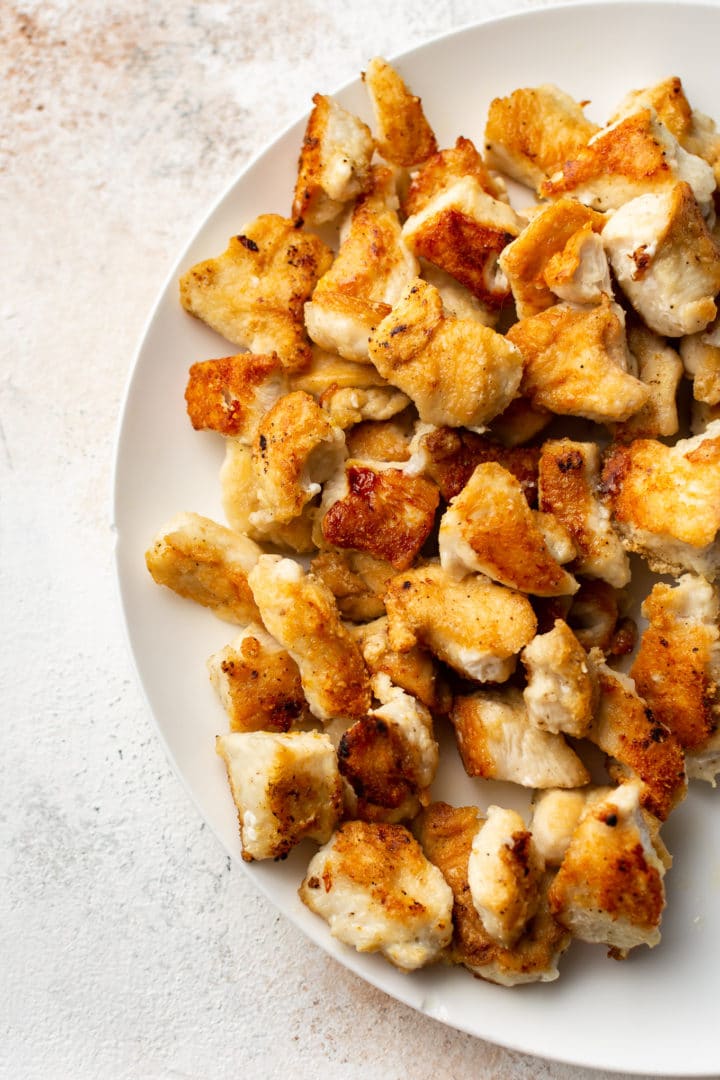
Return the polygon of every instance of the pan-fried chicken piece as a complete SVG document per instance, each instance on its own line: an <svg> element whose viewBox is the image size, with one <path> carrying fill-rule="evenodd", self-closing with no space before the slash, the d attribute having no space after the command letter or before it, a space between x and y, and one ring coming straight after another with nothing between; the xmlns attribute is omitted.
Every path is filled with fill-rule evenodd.
<svg viewBox="0 0 720 1080"><path fill-rule="evenodd" d="M368 362L368 336L388 313L405 288L419 274L419 263L404 240L398 215L394 173L385 166L374 166L372 173L372 185L369 191L357 201L335 260L318 282L311 299L305 306L305 322L310 338L325 349L336 351L344 358L360 362Z"/></svg>
<svg viewBox="0 0 720 1080"><path fill-rule="evenodd" d="M680 183L656 193L642 195L626 203L614 213L602 232L603 244L620 287L650 329L660 334L676 337L704 330L717 314L715 298L720 288L720 248L710 232L688 183Z"/></svg>
<svg viewBox="0 0 720 1080"><path fill-rule="evenodd" d="M419 429L411 447L413 466L436 482L443 498L448 501L459 495L470 479L477 465L487 462L495 462L511 473L518 481L529 506L537 506L537 482L540 448L536 446L508 448L486 436L461 429L446 427L426 426Z"/></svg>
<svg viewBox="0 0 720 1080"><path fill-rule="evenodd" d="M251 521L260 526L272 522L284 524L299 516L303 510L321 491L321 485L341 466L346 454L344 432L311 396L301 391L295 391L280 398L259 424L253 448L253 464L258 486L259 511L251 516Z"/></svg>
<svg viewBox="0 0 720 1080"><path fill-rule="evenodd" d="M499 321L500 310L479 299L467 286L462 284L449 273L425 259L420 259L420 276L436 288L440 294L443 306L448 313L462 319L471 319L494 329Z"/></svg>
<svg viewBox="0 0 720 1080"><path fill-rule="evenodd" d="M642 606L642 613L650 623L642 636L639 650L631 671L638 692L652 710L655 717L675 734L684 750L700 750L717 728L720 717L720 607L717 591L704 578L685 573L674 587L661 583L656 584Z"/></svg>
<svg viewBox="0 0 720 1080"><path fill-rule="evenodd" d="M695 400L712 406L720 405L720 318L717 318L705 331L685 337L680 344L680 354L685 371L693 381L693 396Z"/></svg>
<svg viewBox="0 0 720 1080"><path fill-rule="evenodd" d="M420 98L411 92L397 71L383 58L375 57L369 63L362 77L369 94L374 112L377 147L383 158L394 165L408 167L421 163L437 151L436 138L424 114Z"/></svg>
<svg viewBox="0 0 720 1080"><path fill-rule="evenodd" d="M329 841L312 859L299 890L300 899L315 913L327 921L332 935L361 952L380 952L401 970L414 970L437 960L452 937L452 892L439 869L427 860L414 837L401 825L375 824L358 821L345 821Z"/></svg>
<svg viewBox="0 0 720 1080"><path fill-rule="evenodd" d="M671 436L677 434L679 425L676 397L683 370L683 366L678 353L663 340L643 325L630 326L628 333L628 345L637 365L637 375L650 391L650 397L644 406L628 420L615 426L613 430L614 438L619 441L630 441L634 438L650 438Z"/></svg>
<svg viewBox="0 0 720 1080"><path fill-rule="evenodd" d="M388 618L383 616L367 624L351 628L351 634L359 644L366 664L372 676L385 675L397 686L411 694L431 710L442 713L447 712L450 706L449 691L439 675L437 664L432 655L416 645L402 654L390 648L388 633Z"/></svg>
<svg viewBox="0 0 720 1080"><path fill-rule="evenodd" d="M488 433L491 438L499 440L505 447L514 448L530 442L553 421L553 413L533 404L526 398L517 396L507 408L488 425Z"/></svg>
<svg viewBox="0 0 720 1080"><path fill-rule="evenodd" d="M453 912L454 933L447 957L453 963L463 965L476 975L500 985L511 986L524 983L552 981L558 977L557 961L570 943L571 935L553 919L547 908L548 875L542 885L540 907L522 936L512 949L504 948L493 941L484 926L473 903L468 880L468 869L473 841L478 831L480 816L477 807L452 807L442 802L435 802L420 814L414 827L427 857L439 867L452 890L454 899Z"/></svg>
<svg viewBox="0 0 720 1080"><path fill-rule="evenodd" d="M434 196L451 186L454 182L467 176L473 177L487 194L496 199L505 200L507 196L504 183L491 175L478 150L470 139L460 136L453 147L438 151L425 161L423 165L414 173L403 202L403 210L407 218L421 211Z"/></svg>
<svg viewBox="0 0 720 1080"><path fill-rule="evenodd" d="M487 423L505 409L517 392L522 377L523 363L520 351L504 337L474 320L457 318L445 313L438 290L418 278L405 292L388 317L384 319L370 338L370 357L380 373L410 397L424 422L440 425L461 426L482 430Z"/></svg>
<svg viewBox="0 0 720 1080"><path fill-rule="evenodd" d="M314 107L308 120L300 155L292 211L293 218L303 220L310 225L320 225L337 217L345 204L366 190L370 182L370 164L374 149L374 141L367 125L343 108L329 96L317 94L313 98Z"/></svg>
<svg viewBox="0 0 720 1080"><path fill-rule="evenodd" d="M346 388L337 388L331 385L320 398L320 404L336 424L345 429L366 421L387 421L406 409L410 403L410 398L392 386L372 387L366 389Z"/></svg>
<svg viewBox="0 0 720 1080"><path fill-rule="evenodd" d="M517 653L534 637L536 618L526 597L476 574L456 583L435 563L397 574L388 584L385 601L389 624L389 644L394 651L405 652L417 644L429 650L461 674L481 682L503 682L515 669Z"/></svg>
<svg viewBox="0 0 720 1080"><path fill-rule="evenodd" d="M372 364L346 360L333 353L325 351L318 346L312 346L312 356L308 366L299 371L288 373L289 388L306 392L318 399L331 387L357 389L366 389L389 385Z"/></svg>
<svg viewBox="0 0 720 1080"><path fill-rule="evenodd" d="M231 731L248 731L265 730L285 732L296 722L310 719L297 666L286 650L268 634L261 624L250 623L233 641L208 659L208 669L211 681L228 715Z"/></svg>
<svg viewBox="0 0 720 1080"><path fill-rule="evenodd" d="M547 544L536 515L529 507L520 482L506 469L495 462L489 461L477 466L463 489L451 502L440 523L439 546L441 566L452 579L459 580L474 572L481 573L511 588L542 596L570 594L577 591L578 585L573 576L562 568ZM570 558L575 553L571 545Z"/></svg>
<svg viewBox="0 0 720 1080"><path fill-rule="evenodd" d="M527 685L523 692L528 718L532 724L543 730L582 738L590 727L598 697L598 687L593 667L585 651L567 624L559 618L548 633L536 636L520 655L527 677Z"/></svg>
<svg viewBox="0 0 720 1080"><path fill-rule="evenodd" d="M541 730L530 722L521 691L512 686L498 689L484 689L470 695L455 697L450 715L464 767L469 776L510 781L529 788L574 788L589 783L590 776L580 759L560 735Z"/></svg>
<svg viewBox="0 0 720 1080"><path fill-rule="evenodd" d="M568 158L574 157L597 130L597 126L586 118L580 105L570 96L552 84L544 84L538 87L518 89L506 98L496 98L491 102L485 129L485 143L488 164L523 184L538 190L544 180L556 172Z"/></svg>
<svg viewBox="0 0 720 1080"><path fill-rule="evenodd" d="M544 864L520 815L515 811L492 805L488 808L485 821L475 834L468 862L468 882L474 906L479 915L484 928L492 940L501 946L511 949L526 930L527 924L540 907Z"/></svg>
<svg viewBox="0 0 720 1080"><path fill-rule="evenodd" d="M671 447L652 439L637 439L627 446L615 444L607 456L602 476L603 487L609 498L615 524L627 549L642 554L656 573L678 573L690 570L714 579L720 569L720 546L716 539L720 524L720 421L715 420L702 434L678 442Z"/></svg>
<svg viewBox="0 0 720 1080"><path fill-rule="evenodd" d="M238 355L196 363L191 366L185 395L189 417L195 430L213 430L225 436L239 438L251 444L258 424L264 415L287 390L287 382L281 362L275 354L261 356L250 353L243 353Z"/></svg>
<svg viewBox="0 0 720 1080"><path fill-rule="evenodd" d="M685 759L688 778L709 782L713 787L717 786L716 778L720 770L720 731L716 731L699 750L686 752Z"/></svg>
<svg viewBox="0 0 720 1080"><path fill-rule="evenodd" d="M286 732L255 731L251 732L234 732L216 737L216 750L225 763L232 796L237 808L244 861L283 857L301 840L309 838L321 844L328 841L340 816L342 802L340 778L334 749L327 735L316 732Z"/></svg>
<svg viewBox="0 0 720 1080"><path fill-rule="evenodd" d="M267 630L288 651L299 667L303 689L312 714L324 721L336 718L354 719L367 714L371 703L369 676L358 646L342 623L331 591L312 574L305 574L298 562L275 555L261 555L247 579Z"/></svg>
<svg viewBox="0 0 720 1080"><path fill-rule="evenodd" d="M594 719L586 736L604 752L619 763L620 768L610 771L616 775L637 777L642 783L641 804L661 821L665 821L673 808L686 796L687 783L683 752L676 736L663 724L658 721L646 704L637 694L633 680L609 668L602 660L601 655L590 655L597 672L600 695L599 703Z"/></svg>
<svg viewBox="0 0 720 1080"><path fill-rule="evenodd" d="M609 266L601 238L590 224L586 224L568 240L563 250L553 255L545 268L544 277L550 289L559 299L569 303L590 305L600 303L604 297L613 297Z"/></svg>
<svg viewBox="0 0 720 1080"><path fill-rule="evenodd" d="M623 952L642 944L652 947L660 942L660 923L665 901L663 881L665 867L656 852L640 806L639 786L628 782L597 801L592 801L574 833L549 893L550 909L557 920L582 941L603 943Z"/></svg>
<svg viewBox="0 0 720 1080"><path fill-rule="evenodd" d="M606 258L599 259L594 244L590 237L600 233L605 223L605 217L570 197L562 197L556 202L539 208L517 238L502 251L498 262L509 280L519 319L527 318L555 305L558 299L557 286L568 287L578 280L595 284L589 291L595 303L603 291L612 296ZM580 295L588 296L586 284Z"/></svg>
<svg viewBox="0 0 720 1080"><path fill-rule="evenodd" d="M618 120L599 131L573 156L565 160L559 171L540 186L541 197L551 199L567 193L599 211L616 210L634 198L648 194L658 194L682 181L686 181L703 210L709 209L715 184L713 170L704 160L685 151L666 127L660 123L651 109L640 109Z"/></svg>
<svg viewBox="0 0 720 1080"><path fill-rule="evenodd" d="M362 622L383 616L385 612L383 597L388 580L394 575L395 571L389 562L377 559L365 552L347 550L334 552L321 552L312 560L311 567L313 574L327 586L334 595L339 611L343 616L356 622Z"/></svg>
<svg viewBox="0 0 720 1080"><path fill-rule="evenodd" d="M423 476L412 476L388 463L348 460L337 480L327 485L323 495L321 527L324 544L339 548L349 548L366 552L374 557L388 562L397 570L404 570L412 564L432 530L439 498L438 488Z"/></svg>
<svg viewBox="0 0 720 1080"><path fill-rule="evenodd" d="M709 405L705 403L693 400L691 404L691 410L690 429L693 434L697 435L704 434L710 424L715 420L720 419L720 403L717 405Z"/></svg>
<svg viewBox="0 0 720 1080"><path fill-rule="evenodd" d="M222 619L244 625L258 618L258 612L247 578L262 551L251 539L196 513L180 513L159 530L145 554L147 568L156 583L167 586L180 595L209 608Z"/></svg>
<svg viewBox="0 0 720 1080"><path fill-rule="evenodd" d="M519 349L525 364L520 390L533 404L562 415L580 416L602 423L615 420L625 420L639 410L649 398L649 390L645 385L628 373L629 359L622 311L605 297L600 304L590 308L579 308L558 304L536 315L521 320L510 327L506 336Z"/></svg>
<svg viewBox="0 0 720 1080"><path fill-rule="evenodd" d="M564 438L546 441L543 445L539 462L539 506L541 510L552 513L568 530L576 547L577 555L573 565L579 574L601 578L617 588L627 585L630 579L629 561L611 522L610 511L599 495L600 465L600 451L595 443L578 442Z"/></svg>
<svg viewBox="0 0 720 1080"><path fill-rule="evenodd" d="M583 790L547 789L537 792L533 800L532 809L531 830L534 843L539 854L547 867L560 867L576 827L586 807L589 792L594 789L588 788Z"/></svg>
<svg viewBox="0 0 720 1080"><path fill-rule="evenodd" d="M291 371L301 368L311 360L311 351L304 324L303 309L321 275L328 269L332 260L332 252L318 237L304 232L291 221L275 214L265 214L250 222L239 235L232 237L224 255L196 264L180 278L180 299L185 310L202 320L232 343L258 354L277 353L284 367Z"/></svg>
<svg viewBox="0 0 720 1080"><path fill-rule="evenodd" d="M584 579L563 616L587 653L594 648L598 648L607 656L622 656L633 652L636 643L637 631L635 623L629 616L623 614L626 596L601 579Z"/></svg>
<svg viewBox="0 0 720 1080"><path fill-rule="evenodd" d="M505 277L498 267L498 255L521 231L523 222L509 204L494 198L485 191L473 176L466 175L433 196L422 209L407 219L403 227L403 237L414 254L429 261L447 272L468 288L476 297L491 308L500 308L509 297L509 288Z"/></svg>
<svg viewBox="0 0 720 1080"><path fill-rule="evenodd" d="M401 414L397 414L390 420L376 421L361 421L345 433L349 458L371 460L383 462L406 462L411 456L410 446L413 432L412 409Z"/></svg>

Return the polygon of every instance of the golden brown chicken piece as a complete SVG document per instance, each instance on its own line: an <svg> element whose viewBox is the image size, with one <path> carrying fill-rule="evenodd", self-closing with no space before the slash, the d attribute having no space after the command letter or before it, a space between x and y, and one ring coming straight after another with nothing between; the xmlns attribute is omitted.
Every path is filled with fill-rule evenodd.
<svg viewBox="0 0 720 1080"><path fill-rule="evenodd" d="M346 550L321 552L311 561L311 569L314 575L326 585L334 595L340 613L346 618L358 622L363 622L383 616L385 612L383 597L388 580L396 573L390 563L377 559L365 552Z"/></svg>
<svg viewBox="0 0 720 1080"><path fill-rule="evenodd" d="M405 410L410 404L410 399L400 391L391 386L360 389L329 387L320 398L320 404L337 425L345 429L366 421L380 422L388 420Z"/></svg>
<svg viewBox="0 0 720 1080"><path fill-rule="evenodd" d="M633 651L637 640L637 628L633 620L623 613L627 600L625 594L601 579L581 579L580 588L563 611L547 611L549 625L541 612L539 616L544 633L552 627L554 619L563 616L586 651L597 647L607 656L617 657L627 655Z"/></svg>
<svg viewBox="0 0 720 1080"><path fill-rule="evenodd" d="M517 396L505 410L488 425L488 433L491 438L496 439L503 445L509 448L515 448L530 442L553 421L553 413L533 404L526 398Z"/></svg>
<svg viewBox="0 0 720 1080"><path fill-rule="evenodd" d="M256 355L249 352L238 355L196 363L191 366L185 394L188 415L195 430L213 430L225 436L241 438L246 442L252 442L258 423L279 397L287 391L287 384L282 364L276 355Z"/></svg>
<svg viewBox="0 0 720 1080"><path fill-rule="evenodd" d="M521 659L526 671L527 683L523 695L529 721L542 730L583 738L590 725L598 699L598 686L594 668L584 649L567 624L558 618L550 632L537 635L521 654Z"/></svg>
<svg viewBox="0 0 720 1080"><path fill-rule="evenodd" d="M375 56L369 63L362 77L372 102L375 118L377 147L382 157L393 165L409 167L423 162L437 151L437 143L433 132L424 114L421 99L411 92L397 71L384 59Z"/></svg>
<svg viewBox="0 0 720 1080"><path fill-rule="evenodd" d="M437 664L432 654L417 646L401 654L390 647L388 633L388 618L383 616L363 625L351 628L351 634L359 644L368 669L373 677L385 674L394 685L406 691L435 713L445 713L450 709L451 700L448 688L439 673Z"/></svg>
<svg viewBox="0 0 720 1080"><path fill-rule="evenodd" d="M506 408L517 392L522 376L522 358L519 350L504 337L474 320L457 318L445 313L438 290L428 283L418 279L406 291L389 316L383 320L370 339L370 358L380 373L409 396L416 406L422 420L431 424L482 428Z"/></svg>
<svg viewBox="0 0 720 1080"><path fill-rule="evenodd" d="M417 819L414 828L427 857L440 868L452 891L454 899L453 914L454 932L448 955L452 963L464 965L475 975L505 986L542 981L552 981L558 977L557 961L570 943L571 935L555 921L547 910L547 891L549 876L543 883L540 909L530 923L526 931L512 949L504 948L493 941L483 924L473 902L468 879L468 866L474 838L477 834L481 819L477 807L452 807L442 801L431 804Z"/></svg>
<svg viewBox="0 0 720 1080"><path fill-rule="evenodd" d="M463 489L451 502L440 522L439 547L441 566L453 579L460 580L470 573L481 573L513 589L541 596L573 594L579 586L572 575L562 568L547 543L537 516L529 507L521 483L506 469L496 462L488 461L477 466Z"/></svg>
<svg viewBox="0 0 720 1080"><path fill-rule="evenodd" d="M147 567L155 581L170 588L180 595L209 608L222 619L244 625L258 618L258 612L247 578L262 550L248 538L196 513L181 513L168 522L157 534L145 554Z"/></svg>
<svg viewBox="0 0 720 1080"><path fill-rule="evenodd" d="M339 718L355 719L368 713L371 702L369 676L358 646L342 623L332 594L328 588L311 574L306 574L297 562L274 555L261 555L247 579L267 630L289 653L299 667L303 690L313 715L324 721Z"/></svg>
<svg viewBox="0 0 720 1080"><path fill-rule="evenodd" d="M680 344L680 353L686 374L693 380L693 396L695 401L711 406L720 406L720 319L716 319L704 332L684 337Z"/></svg>
<svg viewBox="0 0 720 1080"><path fill-rule="evenodd" d="M636 365L638 378L650 389L650 397L644 406L627 421L613 427L613 436L618 441L630 441L635 438L652 438L673 436L678 432L677 390L683 373L683 364L676 350L669 346L666 342L644 326L636 325L628 329L628 344Z"/></svg>
<svg viewBox="0 0 720 1080"><path fill-rule="evenodd" d="M460 493L471 477L477 465L487 462L495 462L510 472L519 482L529 506L537 506L537 482L540 447L536 446L508 448L488 437L461 428L439 427L419 430L412 447L413 460L417 461L423 472L437 484L444 500L449 501Z"/></svg>
<svg viewBox="0 0 720 1080"><path fill-rule="evenodd" d="M180 296L183 307L231 342L258 354L277 353L285 369L296 370L309 363L311 356L310 344L305 331L303 309L321 275L329 268L332 258L331 250L317 237L304 232L291 221L275 214L265 214L250 222L239 235L232 237L224 255L196 264L180 278Z"/></svg>
<svg viewBox="0 0 720 1080"><path fill-rule="evenodd" d="M473 177L487 194L496 199L506 198L504 183L491 175L480 154L471 140L461 136L456 141L455 146L436 152L415 172L403 201L403 210L407 218L421 211L433 197L450 186L457 180L467 176Z"/></svg>
<svg viewBox="0 0 720 1080"><path fill-rule="evenodd" d="M523 357L525 368L520 390L533 404L562 415L581 416L601 423L627 419L641 408L649 398L649 390L645 385L628 373L629 359L622 311L606 299L592 308L579 308L558 304L536 315L522 320L510 327L506 338L517 346Z"/></svg>
<svg viewBox="0 0 720 1080"><path fill-rule="evenodd" d="M679 573L690 570L714 579L720 569L720 547L716 539L720 524L720 421L713 421L702 434L678 442L671 447L652 439L638 439L627 445L614 445L607 456L602 476L602 485L608 496L616 525L627 549L642 554L656 573Z"/></svg>
<svg viewBox="0 0 720 1080"><path fill-rule="evenodd" d="M514 671L517 653L533 638L537 623L531 606L527 598L476 574L456 583L436 563L406 571L394 577L388 584L385 601L389 624L389 644L394 651L405 652L417 644L429 650L461 674L481 682L502 682Z"/></svg>
<svg viewBox="0 0 720 1080"><path fill-rule="evenodd" d="M370 164L375 147L369 127L326 95L316 94L313 98L314 107L310 114L304 137L298 165L298 172L292 209L293 218L315 226L336 218L345 204L366 190L370 182Z"/></svg>
<svg viewBox="0 0 720 1080"><path fill-rule="evenodd" d="M533 88L520 88L505 98L496 98L491 102L485 129L485 143L488 164L523 184L539 191L543 181L554 173L567 159L575 156L597 130L597 126L585 117L582 107L574 99L554 85L546 84Z"/></svg>
<svg viewBox="0 0 720 1080"><path fill-rule="evenodd" d="M361 421L346 432L346 443L349 458L371 460L382 462L406 462L410 457L413 426L412 418L413 410L408 410L388 420L378 421Z"/></svg>
<svg viewBox="0 0 720 1080"><path fill-rule="evenodd" d="M530 827L535 845L546 866L556 868L560 866L579 821L585 810L589 795L598 789L587 787L579 790L561 789L547 789L538 791L533 798ZM606 787L605 791L609 793L612 789Z"/></svg>
<svg viewBox="0 0 720 1080"><path fill-rule="evenodd" d="M337 388L364 389L389 386L371 363L362 364L346 360L313 344L311 359L308 366L299 371L288 373L289 389L304 391L318 399L332 386Z"/></svg>

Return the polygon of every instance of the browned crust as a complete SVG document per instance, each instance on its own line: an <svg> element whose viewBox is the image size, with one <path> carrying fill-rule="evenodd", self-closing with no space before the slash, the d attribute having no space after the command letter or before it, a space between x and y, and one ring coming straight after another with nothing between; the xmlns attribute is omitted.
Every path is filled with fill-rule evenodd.
<svg viewBox="0 0 720 1080"><path fill-rule="evenodd" d="M247 424L255 390L265 379L283 368L276 354L264 355L243 353L232 356L195 363L189 368L189 377L185 394L188 415L195 430L210 429L226 436L237 436L243 432Z"/></svg>
<svg viewBox="0 0 720 1080"><path fill-rule="evenodd" d="M467 483L477 465L488 461L497 462L513 474L520 483L529 505L534 508L537 504L538 464L541 450L540 446L528 446L507 448L485 436L460 428L439 427L422 437L422 445L429 459L427 474L438 484L442 497L447 501L458 495Z"/></svg>
<svg viewBox="0 0 720 1080"><path fill-rule="evenodd" d="M485 192L496 199L502 192L490 174L480 154L471 140L460 136L453 147L439 151L431 156L413 176L403 203L403 211L408 217L422 210L433 197L456 180L468 176L474 177Z"/></svg>

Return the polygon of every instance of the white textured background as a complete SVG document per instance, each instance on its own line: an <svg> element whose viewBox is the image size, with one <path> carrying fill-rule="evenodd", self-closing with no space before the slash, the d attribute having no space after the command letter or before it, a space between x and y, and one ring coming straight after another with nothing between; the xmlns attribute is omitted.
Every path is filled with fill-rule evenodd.
<svg viewBox="0 0 720 1080"><path fill-rule="evenodd" d="M110 505L113 441L125 380L147 314L173 259L216 197L268 138L307 108L313 91L327 91L357 75L370 55L395 53L480 17L539 6L537 0L391 0L387 2L126 0L116 3L0 0L0 343L0 512L2 845L4 882L0 888L0 1076L43 1080L316 1077L371 1080L466 1078L582 1080L600 1075L511 1053L453 1031L390 1000L326 958L262 899L204 826L165 759L127 656L114 585Z"/></svg>

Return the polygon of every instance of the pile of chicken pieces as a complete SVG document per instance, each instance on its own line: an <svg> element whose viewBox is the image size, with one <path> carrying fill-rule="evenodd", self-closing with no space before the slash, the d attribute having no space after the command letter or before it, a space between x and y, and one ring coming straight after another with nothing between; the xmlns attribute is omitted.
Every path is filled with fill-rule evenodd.
<svg viewBox="0 0 720 1080"><path fill-rule="evenodd" d="M290 217L267 213L246 224L222 254L190 268L179 282L182 305L241 351L190 367L185 403L194 429L216 431L227 447L220 480L227 526L188 511L163 526L145 555L152 578L242 628L207 664L231 728L216 740L237 808L244 859L280 859L306 838L319 844L299 890L302 899L347 946L381 954L405 971L443 960L501 985L553 980L571 939L604 944L614 958L659 942L669 856L659 831L694 779L714 783L720 768L720 604L720 324L716 303L720 287L720 138L712 121L692 109L676 76L628 95L602 129L585 117L584 107L553 85L519 90L491 102L481 149L464 137L441 150L421 104L392 66L376 57L363 74L375 118L373 129L328 96L316 94L302 145ZM438 765L437 725L451 725L467 775L511 782L533 791L530 820L505 807L450 806L430 796ZM644 563L659 579L642 604L643 634L627 613L631 569ZM520 212L510 204L506 179L534 193L534 204ZM604 784L592 780L592 759L604 761Z"/></svg>

